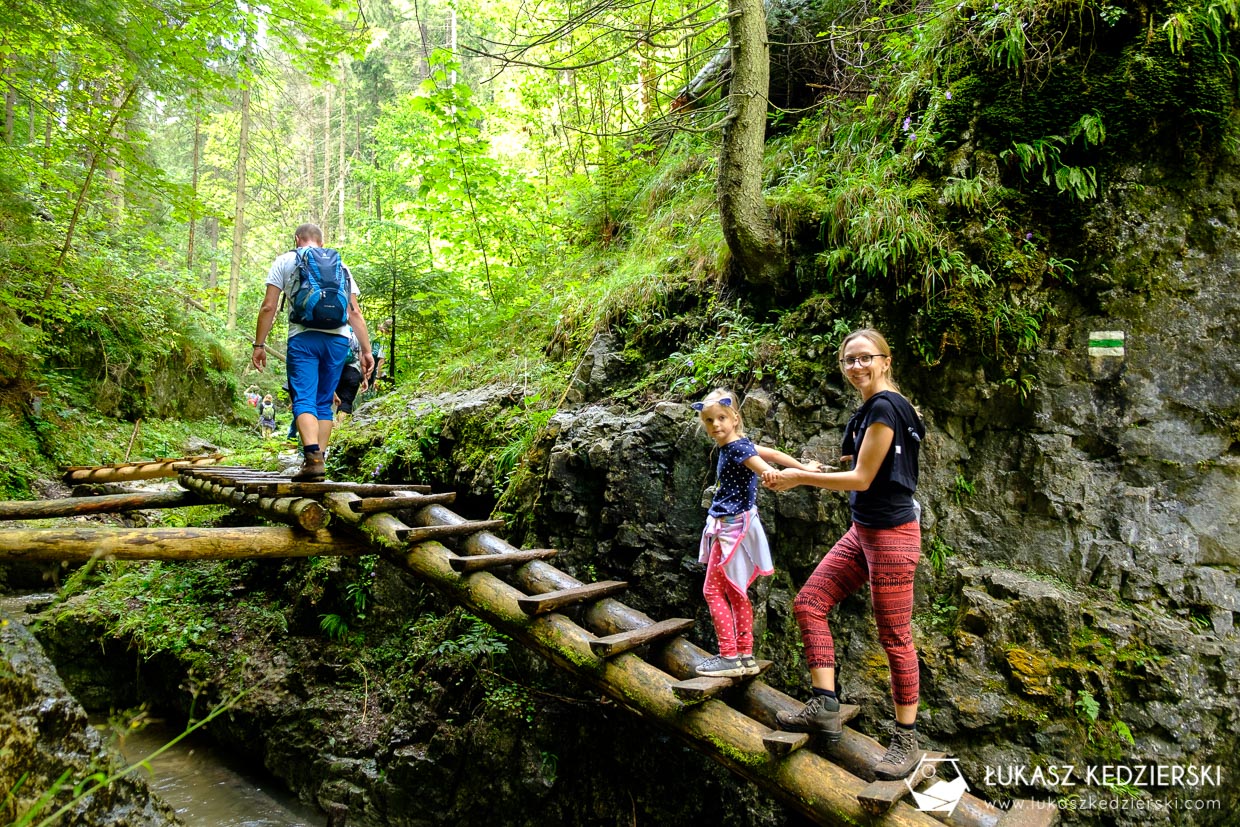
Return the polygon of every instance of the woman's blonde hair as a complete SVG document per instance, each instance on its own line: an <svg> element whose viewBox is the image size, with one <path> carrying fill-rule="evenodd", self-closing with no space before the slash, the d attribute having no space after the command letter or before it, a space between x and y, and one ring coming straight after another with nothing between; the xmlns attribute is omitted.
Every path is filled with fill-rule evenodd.
<svg viewBox="0 0 1240 827"><path fill-rule="evenodd" d="M839 346L838 355L840 369L842 374L847 378L847 371L842 361L846 347L849 343L858 338L865 338L875 345L880 354L886 357L888 361L888 369L885 375L886 381L894 391L900 394L900 390L894 379L893 373L890 365L891 355L891 350L885 337L878 331L872 328L864 328L852 332L846 336Z"/></svg>
<svg viewBox="0 0 1240 827"><path fill-rule="evenodd" d="M693 403L692 407L700 414L708 407L718 404L731 411L737 422L737 436L744 437L744 424L740 409L739 401L734 393L725 388L717 388L711 392L699 402Z"/></svg>

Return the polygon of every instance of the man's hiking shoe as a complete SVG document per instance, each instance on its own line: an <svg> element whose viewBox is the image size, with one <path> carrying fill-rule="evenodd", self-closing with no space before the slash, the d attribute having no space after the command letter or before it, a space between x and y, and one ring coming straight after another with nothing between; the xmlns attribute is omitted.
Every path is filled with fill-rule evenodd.
<svg viewBox="0 0 1240 827"><path fill-rule="evenodd" d="M755 676L760 674L761 670L755 657L751 654L747 655L741 655L738 657L744 670L744 676Z"/></svg>
<svg viewBox="0 0 1240 827"><path fill-rule="evenodd" d="M916 731L896 726L890 745L886 753L874 768L875 776L882 780L898 780L907 777L917 765L923 753L918 749Z"/></svg>
<svg viewBox="0 0 1240 827"><path fill-rule="evenodd" d="M323 452L311 452L305 454L302 466L290 479L294 482L319 482L325 480L325 464Z"/></svg>
<svg viewBox="0 0 1240 827"><path fill-rule="evenodd" d="M776 718L780 729L787 731L815 733L831 743L837 743L842 737L842 725L839 699L821 695L815 695L798 712L777 711Z"/></svg>
<svg viewBox="0 0 1240 827"><path fill-rule="evenodd" d="M704 677L740 677L746 674L745 668L740 657L732 658L717 655L708 658L701 662L695 669L696 675Z"/></svg>

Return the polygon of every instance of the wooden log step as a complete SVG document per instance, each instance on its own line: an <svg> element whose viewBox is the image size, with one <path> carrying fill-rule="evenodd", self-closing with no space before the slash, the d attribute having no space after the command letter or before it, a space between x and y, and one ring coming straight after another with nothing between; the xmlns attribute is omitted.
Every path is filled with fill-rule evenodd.
<svg viewBox="0 0 1240 827"><path fill-rule="evenodd" d="M945 753L937 752L925 752L923 762L916 767L908 778L892 781L876 780L868 784L857 796L859 803L866 812L872 815L882 815L894 806L896 802L909 795L911 790L936 775L936 763L928 763L926 759L937 761L946 757Z"/></svg>
<svg viewBox="0 0 1240 827"><path fill-rule="evenodd" d="M691 629L695 622L691 619L675 618L661 621L654 624L596 639L590 641L590 646L595 655L605 658L614 656L652 641L676 635Z"/></svg>
<svg viewBox="0 0 1240 827"><path fill-rule="evenodd" d="M619 581L603 581L590 584L532 596L518 597L518 605L528 615L538 615L545 614L568 606L600 600L604 597L621 592L627 588L627 582Z"/></svg>
<svg viewBox="0 0 1240 827"><path fill-rule="evenodd" d="M769 660L758 660L759 674L754 675L735 677L706 677L700 676L672 684L672 689L677 698L687 704L696 704L717 696L731 688L758 677L774 663Z"/></svg>
<svg viewBox="0 0 1240 827"><path fill-rule="evenodd" d="M388 497L366 498L350 501L349 506L353 512L364 514L390 512L427 505L453 503L456 497L456 492L443 492L445 493L399 497Z"/></svg>
<svg viewBox="0 0 1240 827"><path fill-rule="evenodd" d="M1040 801L1024 799L1017 799L1012 801L1000 817L996 827L1052 827L1060 823L1060 812L1057 803L1053 801Z"/></svg>
<svg viewBox="0 0 1240 827"><path fill-rule="evenodd" d="M810 734L775 729L770 731L763 736L763 742L769 752L776 757L783 757L805 746L810 740ZM859 706L852 704L840 704L841 724L846 724L858 715L860 711Z"/></svg>
<svg viewBox="0 0 1240 827"><path fill-rule="evenodd" d="M426 526L396 530L397 537L405 543L412 544L487 531L502 529L505 524L503 520L488 520L486 521L468 521L453 525L444 525Z"/></svg>
<svg viewBox="0 0 1240 827"><path fill-rule="evenodd" d="M337 492L345 492L352 493L360 497L389 495L401 491L425 494L429 494L432 486L417 484L378 484L323 481L325 482L255 482L247 483L249 490L275 496L311 496Z"/></svg>
<svg viewBox="0 0 1240 827"><path fill-rule="evenodd" d="M506 566L520 565L533 560L547 559L556 555L558 551L554 549L533 549L507 553L460 556L449 558L449 562L453 570L464 574Z"/></svg>
<svg viewBox="0 0 1240 827"><path fill-rule="evenodd" d="M103 495L67 498L51 500L0 502L0 520L19 520L74 516L90 514L122 512L140 509L171 508L203 504L207 502L189 491L177 491Z"/></svg>
<svg viewBox="0 0 1240 827"><path fill-rule="evenodd" d="M763 743L769 753L776 758L781 758L805 746L809 741L811 735L807 733L778 730L771 730L763 735Z"/></svg>

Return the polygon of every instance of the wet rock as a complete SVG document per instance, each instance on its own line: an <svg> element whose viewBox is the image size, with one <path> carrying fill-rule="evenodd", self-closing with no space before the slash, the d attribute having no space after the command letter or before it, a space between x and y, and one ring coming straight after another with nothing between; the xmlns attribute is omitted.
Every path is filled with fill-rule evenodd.
<svg viewBox="0 0 1240 827"><path fill-rule="evenodd" d="M119 755L107 747L98 731L91 727L82 706L67 692L55 669L29 631L0 612L0 759L0 790L13 791L15 812L24 813L46 792L53 792L49 806L41 812L44 816L67 804L69 809L60 823L122 827L158 827L182 824L171 807L155 796L140 777L134 774L117 779L96 792L74 799L74 785L97 772L113 773L125 767Z"/></svg>

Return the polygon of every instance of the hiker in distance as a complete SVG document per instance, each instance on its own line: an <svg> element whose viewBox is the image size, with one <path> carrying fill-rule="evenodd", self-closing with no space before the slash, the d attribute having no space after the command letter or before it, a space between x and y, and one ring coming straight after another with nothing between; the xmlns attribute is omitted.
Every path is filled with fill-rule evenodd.
<svg viewBox="0 0 1240 827"><path fill-rule="evenodd" d="M373 366L370 339L357 299L360 290L336 251L324 248L321 228L308 222L295 230L295 249L275 258L266 280L266 293L258 314L251 364L260 371L266 367L265 342L273 324L282 294L287 299L289 314L287 369L293 404L293 415L302 442L304 458L300 470L291 478L295 481L319 481L325 478L324 456L333 427L333 396L349 351L349 331L351 325L360 345L360 364L364 376Z"/></svg>
<svg viewBox="0 0 1240 827"><path fill-rule="evenodd" d="M819 563L795 599L794 610L810 672L813 695L799 712L777 712L778 725L785 730L817 733L831 744L842 738L834 645L827 618L831 608L869 582L879 639L888 658L896 724L890 746L875 768L875 776L886 781L907 777L920 760L915 727L919 696L919 665L911 634L914 576L920 553L920 507L913 498L919 475L919 447L925 431L919 416L892 379L892 354L884 337L876 330L863 328L846 336L839 350L839 367L849 383L861 393L862 403L846 425L840 459L853 465L850 471L817 472L794 469L773 470L763 474L764 485L780 492L802 484L850 493L852 526Z"/></svg>

